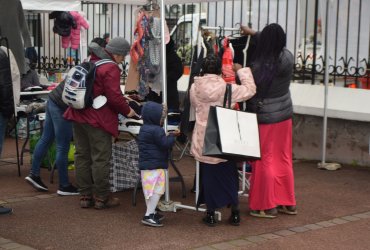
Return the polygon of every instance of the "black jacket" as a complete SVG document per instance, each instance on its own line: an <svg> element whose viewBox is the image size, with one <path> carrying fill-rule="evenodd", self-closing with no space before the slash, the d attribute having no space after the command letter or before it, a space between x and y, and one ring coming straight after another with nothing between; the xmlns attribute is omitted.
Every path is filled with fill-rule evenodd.
<svg viewBox="0 0 370 250"><path fill-rule="evenodd" d="M167 103L169 110L178 110L179 108L179 95L177 86L178 82L177 82L181 77L183 73L183 67L181 59L180 59L175 50L175 45L172 39L171 40L166 46L167 69Z"/></svg>
<svg viewBox="0 0 370 250"><path fill-rule="evenodd" d="M49 18L51 19L55 19L54 24L53 31L61 36L66 37L70 36L71 30L71 28L76 29L77 25L73 17L69 12L61 11L54 11L49 14Z"/></svg>
<svg viewBox="0 0 370 250"><path fill-rule="evenodd" d="M13 90L13 86L11 74L10 62L7 54L1 48L0 51L0 112L3 116L8 118L12 116L14 113L14 107Z"/></svg>
<svg viewBox="0 0 370 250"><path fill-rule="evenodd" d="M294 65L294 58L290 50L284 49L281 54L279 60L279 64L276 75L273 79L269 86L261 86L257 85L257 94L252 98L246 102L246 111L257 113L258 122L265 124L277 123L291 118L293 114L293 107L289 89Z"/></svg>

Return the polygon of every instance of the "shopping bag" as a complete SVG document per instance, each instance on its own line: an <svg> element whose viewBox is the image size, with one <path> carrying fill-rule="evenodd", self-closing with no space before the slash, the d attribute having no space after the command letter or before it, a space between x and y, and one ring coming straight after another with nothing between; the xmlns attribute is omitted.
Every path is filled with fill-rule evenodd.
<svg viewBox="0 0 370 250"><path fill-rule="evenodd" d="M256 114L242 111L233 110L228 108L217 106L211 106L209 112L205 134L203 150L202 154L205 156L216 157L231 160L247 160L260 159L260 148L258 124ZM228 99L231 100L231 86L225 95L225 99L228 94ZM226 103L224 99L224 107ZM230 107L230 100L228 106Z"/></svg>

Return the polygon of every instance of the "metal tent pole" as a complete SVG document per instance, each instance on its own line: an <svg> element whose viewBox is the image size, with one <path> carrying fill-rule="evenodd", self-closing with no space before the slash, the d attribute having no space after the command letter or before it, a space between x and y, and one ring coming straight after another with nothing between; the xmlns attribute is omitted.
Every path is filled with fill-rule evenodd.
<svg viewBox="0 0 370 250"><path fill-rule="evenodd" d="M332 170L336 170L340 168L341 166L340 164L336 163L326 163L326 155L327 133L327 121L328 117L327 115L328 95L329 73L329 43L328 41L329 37L328 32L330 17L330 8L332 8L332 6L333 0L327 0L326 3L326 12L325 35L325 57L324 90L324 106L323 123L323 127L322 150L322 158L321 163L318 164L320 169Z"/></svg>
<svg viewBox="0 0 370 250"><path fill-rule="evenodd" d="M329 70L328 68L329 62L328 33L328 29L329 15L328 17L329 9L329 1L331 0L327 0L326 5L326 13L325 34L325 63L324 84L324 109L323 124L323 128L322 149L322 159L321 163L323 167L324 165L326 160L326 156L327 130L327 111L328 87L329 79L328 81L329 75Z"/></svg>
<svg viewBox="0 0 370 250"><path fill-rule="evenodd" d="M162 50L161 56L162 78L162 89L163 103L167 104L167 86L166 57L166 53L165 32L165 7L164 0L160 0L160 6L161 28L161 52ZM168 168L165 172L166 183L165 186L165 201L166 203L170 203L169 187L169 177ZM167 117L164 123L164 129L167 133Z"/></svg>

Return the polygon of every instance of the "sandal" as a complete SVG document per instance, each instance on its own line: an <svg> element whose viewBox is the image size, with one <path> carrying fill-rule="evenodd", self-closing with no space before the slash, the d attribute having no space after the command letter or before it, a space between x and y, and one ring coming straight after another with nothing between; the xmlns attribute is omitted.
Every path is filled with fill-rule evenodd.
<svg viewBox="0 0 370 250"><path fill-rule="evenodd" d="M262 218L276 218L277 216L277 212L276 208L271 208L273 209L263 210L251 210L250 213L251 216Z"/></svg>
<svg viewBox="0 0 370 250"><path fill-rule="evenodd" d="M91 195L81 195L80 198L80 207L83 208L89 208L93 206L94 206L94 201Z"/></svg>
<svg viewBox="0 0 370 250"><path fill-rule="evenodd" d="M297 215L297 210L296 206L284 206L281 205L277 206L277 208L278 212L290 215Z"/></svg>

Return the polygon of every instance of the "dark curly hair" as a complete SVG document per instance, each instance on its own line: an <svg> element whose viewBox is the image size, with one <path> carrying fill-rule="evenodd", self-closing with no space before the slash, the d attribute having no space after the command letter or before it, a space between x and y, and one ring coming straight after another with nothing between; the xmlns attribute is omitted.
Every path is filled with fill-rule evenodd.
<svg viewBox="0 0 370 250"><path fill-rule="evenodd" d="M208 54L204 60L202 64L202 68L200 74L202 75L209 74L213 74L220 75L221 73L221 60L217 55L213 54Z"/></svg>

